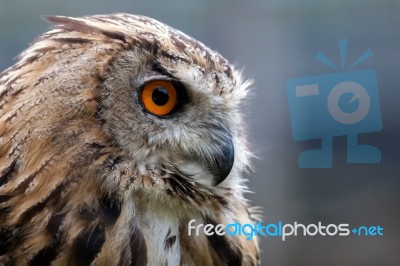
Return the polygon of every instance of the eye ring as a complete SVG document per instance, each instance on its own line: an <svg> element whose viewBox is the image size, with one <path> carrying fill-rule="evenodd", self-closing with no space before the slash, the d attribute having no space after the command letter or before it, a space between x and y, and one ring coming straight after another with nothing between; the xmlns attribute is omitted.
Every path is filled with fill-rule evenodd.
<svg viewBox="0 0 400 266"><path fill-rule="evenodd" d="M142 105L146 111L154 115L159 116L164 116L171 115L179 104L179 98L178 92L175 86L171 81L163 80L154 80L146 83L142 88L140 93L141 101Z"/></svg>

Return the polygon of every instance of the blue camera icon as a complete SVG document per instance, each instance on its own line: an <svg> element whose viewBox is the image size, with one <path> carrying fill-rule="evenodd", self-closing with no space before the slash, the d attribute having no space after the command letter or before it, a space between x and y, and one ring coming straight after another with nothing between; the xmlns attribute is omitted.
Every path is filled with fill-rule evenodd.
<svg viewBox="0 0 400 266"><path fill-rule="evenodd" d="M336 136L347 136L347 163L381 163L381 153L379 149L370 145L358 145L357 134L380 131L382 127L376 73L374 69L361 70L298 78L287 80L287 90L292 136L295 141L301 141L317 139L321 139L321 149L304 151L299 155L298 164L300 168L332 168L332 138Z"/></svg>

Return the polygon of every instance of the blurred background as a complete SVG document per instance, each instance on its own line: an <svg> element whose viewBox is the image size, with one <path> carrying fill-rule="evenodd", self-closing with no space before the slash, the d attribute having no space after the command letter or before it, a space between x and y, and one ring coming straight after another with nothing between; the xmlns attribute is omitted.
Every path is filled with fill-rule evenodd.
<svg viewBox="0 0 400 266"><path fill-rule="evenodd" d="M149 16L175 27L203 42L239 67L244 67L245 76L256 80L246 111L248 124L247 129L254 151L259 158L254 161L254 172L249 174L249 188L256 193L247 195L255 205L262 206L264 213L264 223L316 223L331 224L349 223L351 227L377 225L384 227L384 236L368 237L349 236L345 237L290 237L284 242L278 237L261 238L262 265L400 265L400 79L400 1L380 0L337 0L333 1L313 0L296 1L292 0L261 0L243 1L239 0L165 1L88 0L84 1L26 0L0 0L0 71L13 64L13 58L29 44L34 38L48 29L50 25L40 19L40 15L60 15L77 16L102 13L125 12ZM302 151L320 146L320 139L296 142L292 138L286 84L287 79L350 71L345 67L341 70L338 41L343 38L348 39L347 64L351 65L368 47L373 51L373 57L351 70L376 69L377 83L383 129L378 132L359 134L359 142L376 146L382 153L381 164L346 164L346 136L333 137L333 167L322 169L303 169L298 167L297 158ZM321 51L340 67L335 70L314 59L316 51Z"/></svg>

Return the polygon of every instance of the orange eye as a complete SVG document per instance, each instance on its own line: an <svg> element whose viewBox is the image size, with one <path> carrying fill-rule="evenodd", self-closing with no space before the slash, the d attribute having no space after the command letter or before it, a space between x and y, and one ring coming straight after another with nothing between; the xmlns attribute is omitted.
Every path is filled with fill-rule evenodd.
<svg viewBox="0 0 400 266"><path fill-rule="evenodd" d="M141 91L141 97L142 103L145 109L149 112L155 115L162 116L168 115L174 110L178 103L177 91L173 84L169 81L164 81L158 80L156 81L151 81L144 85Z"/></svg>

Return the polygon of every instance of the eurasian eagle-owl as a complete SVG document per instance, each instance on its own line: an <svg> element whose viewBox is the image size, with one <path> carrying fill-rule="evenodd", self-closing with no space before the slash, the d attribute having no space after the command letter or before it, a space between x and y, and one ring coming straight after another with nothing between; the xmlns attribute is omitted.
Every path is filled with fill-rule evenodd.
<svg viewBox="0 0 400 266"><path fill-rule="evenodd" d="M125 14L116 14L75 18L56 16L46 18L57 26L41 36L19 56L18 62L0 74L0 264L9 265L258 265L259 261L257 238L246 240L245 236L196 235L188 236L187 227L190 220L205 224L254 223L254 212L242 194L247 190L241 173L248 167L250 154L243 131L241 105L251 82L241 80L241 75L222 56L181 32L148 17Z"/></svg>

